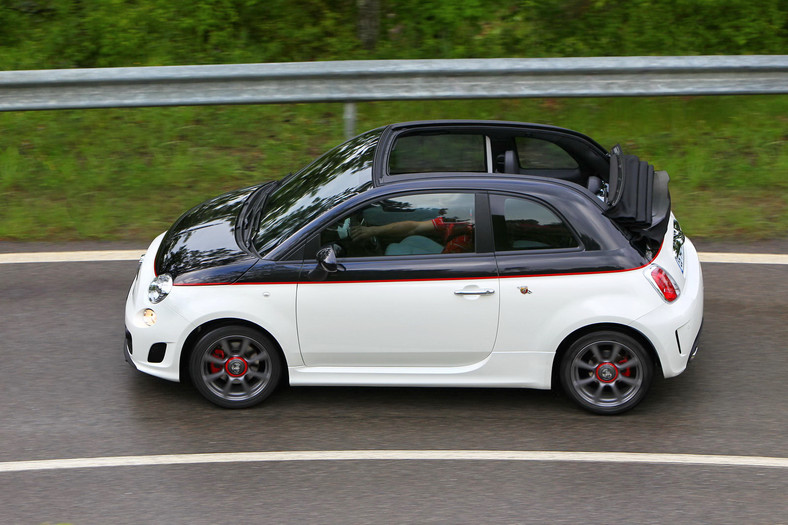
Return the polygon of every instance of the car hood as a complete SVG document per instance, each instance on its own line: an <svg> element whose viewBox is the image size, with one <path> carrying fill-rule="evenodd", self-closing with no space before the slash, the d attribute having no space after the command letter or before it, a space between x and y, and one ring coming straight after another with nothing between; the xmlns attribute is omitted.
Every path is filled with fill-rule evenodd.
<svg viewBox="0 0 788 525"><path fill-rule="evenodd" d="M246 200L260 185L223 194L193 208L181 216L165 234L156 256L155 268L157 274L167 273L171 274L176 284L213 284L234 282L259 259L239 246L234 235L234 230L238 216Z"/></svg>

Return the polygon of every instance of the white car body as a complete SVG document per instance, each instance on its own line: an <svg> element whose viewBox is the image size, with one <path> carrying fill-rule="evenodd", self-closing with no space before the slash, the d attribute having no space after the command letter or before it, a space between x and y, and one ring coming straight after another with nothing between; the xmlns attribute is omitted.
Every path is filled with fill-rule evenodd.
<svg viewBox="0 0 788 525"><path fill-rule="evenodd" d="M187 337L199 326L220 319L236 319L249 322L268 332L283 350L291 385L425 386L551 388L553 364L558 346L572 333L588 325L611 324L628 326L643 334L655 347L664 378L674 377L685 370L703 319L703 280L697 252L689 239L684 244L685 269L682 273L671 250L663 248L653 262L670 271L682 292L674 303L666 303L654 289L644 272L647 267L617 272L535 277L401 283L307 283L174 286L166 301L154 306L147 297L148 285L155 277L153 262L163 234L151 242L127 298L125 311L126 325L133 330L134 348L149 348L160 341L167 344L166 360L150 364L140 352L130 355L136 369L167 380L180 381L180 360ZM447 338L444 328L456 316L471 320L453 340ZM496 290L490 296L455 296L453 291L471 287ZM331 313L319 307L327 298L348 308ZM144 310L155 309L157 324L148 327L143 320ZM396 362L391 353L401 357L404 348L406 367ZM670 247L674 234L670 228L664 242ZM391 313L383 320L377 314L383 310ZM352 334L351 344L345 344L346 334Z"/></svg>
<svg viewBox="0 0 788 525"><path fill-rule="evenodd" d="M401 124L367 132L331 151L286 181L231 192L195 207L152 242L140 265L126 302L126 358L137 370L174 382L189 374L202 394L222 407L247 407L264 399L283 376L293 385L553 388L557 379L582 407L600 413L619 413L636 405L644 396L656 368L665 379L680 374L696 352L703 319L703 279L697 253L671 213L667 174L615 147L609 154L587 137L561 128L513 123L451 121ZM443 147L455 148L456 168L446 172ZM424 167L440 156L435 173Z"/></svg>

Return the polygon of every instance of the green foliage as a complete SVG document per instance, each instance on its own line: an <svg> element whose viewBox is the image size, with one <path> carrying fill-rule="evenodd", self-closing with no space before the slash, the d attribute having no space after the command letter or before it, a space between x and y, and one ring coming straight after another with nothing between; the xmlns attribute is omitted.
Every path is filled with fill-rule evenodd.
<svg viewBox="0 0 788 525"><path fill-rule="evenodd" d="M528 56L592 56L735 54L776 54L784 52L788 35L788 6L780 0L768 0L756 3L739 0L677 0L672 2L653 0L567 0L560 2L546 2L538 0L525 0L510 11L511 16L524 20L534 32L529 43ZM505 53L517 53L510 45Z"/></svg>
<svg viewBox="0 0 788 525"><path fill-rule="evenodd" d="M380 34L375 47L369 51L362 46L357 31L359 13L357 0L127 0L5 0L0 7L0 70L26 69L361 59L651 55L720 54L782 54L788 47L788 4L783 0L585 0L462 0L380 0Z"/></svg>
<svg viewBox="0 0 788 525"><path fill-rule="evenodd" d="M167 228L184 210L218 193L281 177L303 166L342 140L342 106L338 104L160 108L16 113L0 113L0 240L124 239L146 241ZM626 151L642 156L670 174L676 213L691 236L734 238L784 236L788 226L788 150L785 133L788 128L788 96L755 97L695 97L588 99L378 102L359 105L358 132L396 121L441 118L508 119L553 124L585 132L607 147L620 142Z"/></svg>

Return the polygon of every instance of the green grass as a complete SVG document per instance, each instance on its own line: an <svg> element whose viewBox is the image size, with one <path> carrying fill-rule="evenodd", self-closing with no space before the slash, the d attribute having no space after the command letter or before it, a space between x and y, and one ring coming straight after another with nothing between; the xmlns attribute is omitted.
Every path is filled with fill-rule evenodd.
<svg viewBox="0 0 788 525"><path fill-rule="evenodd" d="M169 226L174 219L191 206L224 191L280 177L300 167L343 139L342 104L314 104L310 105L195 107L1 113L0 125L0 240L68 240L97 239L146 241ZM455 101L385 102L358 104L358 132L396 121L441 118L474 118L530 121L569 127L588 134L606 147L620 142L626 151L639 155L670 173L674 209L688 234L698 237L725 239L760 239L786 236L788 224L788 96L751 96L747 97L701 97Z"/></svg>

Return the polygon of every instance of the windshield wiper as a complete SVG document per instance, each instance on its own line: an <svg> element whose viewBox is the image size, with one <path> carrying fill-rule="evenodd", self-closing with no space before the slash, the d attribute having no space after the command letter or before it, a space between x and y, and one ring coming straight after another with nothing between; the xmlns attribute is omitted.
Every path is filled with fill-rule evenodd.
<svg viewBox="0 0 788 525"><path fill-rule="evenodd" d="M262 212L264 210L268 197L276 186L276 182L271 182L262 186L251 195L240 215L236 227L236 237L240 244L250 250L255 251L251 245L251 234L259 223Z"/></svg>
<svg viewBox="0 0 788 525"><path fill-rule="evenodd" d="M243 231L245 240L248 244L252 236L252 233L256 231L258 227L270 193L269 191L260 201L253 211L247 218L245 222Z"/></svg>
<svg viewBox="0 0 788 525"><path fill-rule="evenodd" d="M257 202L250 203L249 210L243 222L242 226L245 242L249 242L252 232L257 230L264 210L268 201L269 196L275 191L287 180L293 176L293 172L290 172L286 177L268 184L260 189L260 194L253 197ZM258 197L262 194L262 198Z"/></svg>
<svg viewBox="0 0 788 525"><path fill-rule="evenodd" d="M275 185L272 191L276 189L293 177L296 173L291 171L286 176L279 180L275 182Z"/></svg>
<svg viewBox="0 0 788 525"><path fill-rule="evenodd" d="M291 171L288 175L279 180L270 182L262 186L254 193L248 199L244 209L239 216L238 222L236 228L236 237L239 243L252 253L259 257L259 253L254 245L253 239L258 229L270 195L272 194L295 174Z"/></svg>

